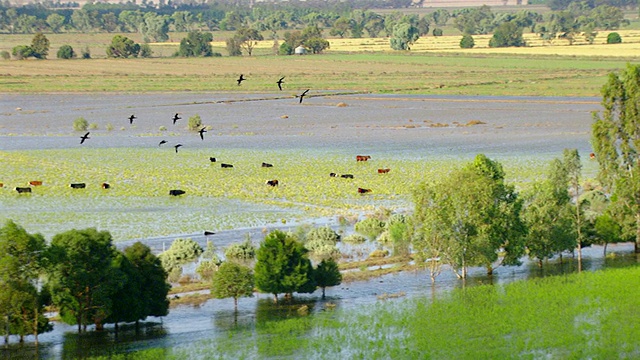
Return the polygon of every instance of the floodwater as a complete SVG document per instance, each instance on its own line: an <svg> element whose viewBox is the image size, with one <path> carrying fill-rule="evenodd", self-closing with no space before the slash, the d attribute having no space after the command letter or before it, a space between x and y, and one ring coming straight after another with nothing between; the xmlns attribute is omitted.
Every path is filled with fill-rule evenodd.
<svg viewBox="0 0 640 360"><path fill-rule="evenodd" d="M589 142L593 111L601 110L599 98L485 97L311 93L301 103L288 94L116 94L3 95L0 99L0 151L79 147L78 134L72 131L73 120L81 116L98 125L98 130L91 130L91 141L83 145L90 148L155 147L162 137L191 148L223 148L285 150L303 149L316 154L365 154L409 159L448 158L471 158L480 152L498 160L518 157L544 159L558 157L564 148L577 148L584 158L592 150ZM41 335L37 352L29 337L25 346L14 344L2 349L3 358L67 358L120 353L153 347L187 347L225 334L238 323L249 327L265 317L288 317L287 307L275 309L270 295L257 294L254 298L240 299L238 315L234 316L232 299L211 300L197 307L183 306L171 309L170 314L162 319L151 318L140 331L126 325L117 338L110 327L105 332L77 335L75 327L56 323L53 332ZM340 309L355 309L378 301L383 294L404 294L400 297L431 296L432 288L426 271L395 274L327 289L327 300L320 300L320 292L297 297L298 301L309 302L315 312L330 301ZM552 262L542 270L527 260L521 267L498 267L493 277L484 276L484 269L472 269L467 285L479 283L501 283L573 270L571 261L560 264ZM637 262L629 244L608 247L619 256L604 258L600 247L585 249L584 269L591 270ZM217 232L214 236L218 248L243 240L248 233L254 242L260 241L269 229L291 229L290 225L265 224L258 227ZM117 244L122 248L136 240L142 240L158 252L177 237L190 237L204 245L208 237L200 234L178 234L174 236L124 241ZM187 118L199 114L204 124L212 126L204 142L185 129ZM439 292L461 286L451 271L443 270L434 291ZM334 218L308 219L311 223L338 226ZM178 112L182 118L174 127L171 119ZM132 126L127 119L132 113L137 117ZM482 122L478 125L462 126L470 122ZM106 130L109 123L114 130Z"/></svg>

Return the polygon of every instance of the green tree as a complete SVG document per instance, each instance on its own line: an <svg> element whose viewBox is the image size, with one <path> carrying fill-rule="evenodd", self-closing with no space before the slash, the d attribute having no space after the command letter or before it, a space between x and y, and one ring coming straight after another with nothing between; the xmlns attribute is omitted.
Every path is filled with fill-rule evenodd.
<svg viewBox="0 0 640 360"><path fill-rule="evenodd" d="M419 37L419 33L418 29L414 26L408 23L401 23L396 25L393 29L393 34L390 40L390 44L392 49L397 50L410 50L410 46L417 41Z"/></svg>
<svg viewBox="0 0 640 360"><path fill-rule="evenodd" d="M603 248L603 255L606 256L607 246L610 243L616 243L628 241L622 237L622 227L613 217L609 212L605 212L605 213L597 217L596 217L594 226L595 230L595 243L604 245Z"/></svg>
<svg viewBox="0 0 640 360"><path fill-rule="evenodd" d="M152 253L149 247L139 242L137 242L124 250L124 255L136 270L139 277L141 288L139 288L140 298L138 301L142 303L142 312L138 314L138 318L134 321L144 320L148 316L153 316L157 317L166 316L169 310L169 302L167 297L170 287L167 281L167 273L162 266L160 259Z"/></svg>
<svg viewBox="0 0 640 360"><path fill-rule="evenodd" d="M65 322L71 324L77 324L79 332L86 329L86 325L93 323L99 331L111 312L113 295L117 292L124 280L124 275L112 265L118 253L112 243L111 235L106 231L100 231L90 228L83 230L72 230L55 235L52 239L48 254L52 263L49 273L49 283L54 303L58 306L61 318Z"/></svg>
<svg viewBox="0 0 640 360"><path fill-rule="evenodd" d="M59 33L65 21L65 17L57 13L52 13L47 16L46 21L47 24L51 30L55 33Z"/></svg>
<svg viewBox="0 0 640 360"><path fill-rule="evenodd" d="M32 48L30 46L24 45L17 45L19 46L15 46L12 50L12 54L15 58L19 60L26 59L30 57L34 56L34 52Z"/></svg>
<svg viewBox="0 0 640 360"><path fill-rule="evenodd" d="M322 53L322 51L330 47L330 42L320 37L311 37L313 38L306 39L304 42L305 47L310 48L313 54L317 54Z"/></svg>
<svg viewBox="0 0 640 360"><path fill-rule="evenodd" d="M608 34L607 39L607 44L617 44L622 42L622 38L620 37L619 33L616 32L612 32Z"/></svg>
<svg viewBox="0 0 640 360"><path fill-rule="evenodd" d="M187 37L181 40L179 49L177 55L183 57L208 57L213 55L211 43L213 40L213 35L210 33L203 33L199 31L192 31L187 34Z"/></svg>
<svg viewBox="0 0 640 360"><path fill-rule="evenodd" d="M241 27L235 33L234 37L241 48L245 50L249 56L251 56L254 48L257 44L257 42L265 39L257 30L250 28L245 27Z"/></svg>
<svg viewBox="0 0 640 360"><path fill-rule="evenodd" d="M199 244L190 238L185 239L179 238L174 240L170 248L163 252L158 256L165 271L170 275L171 281L177 280L182 272L182 265L186 264L197 259L202 254L203 250Z"/></svg>
<svg viewBox="0 0 640 360"><path fill-rule="evenodd" d="M122 58L137 57L140 51L140 45L136 43L132 40L122 35L115 35L112 40L111 44L107 47L106 52L106 56L114 58Z"/></svg>
<svg viewBox="0 0 640 360"><path fill-rule="evenodd" d="M464 34L460 42L460 47L465 49L469 49L474 47L476 45L472 36L468 34Z"/></svg>
<svg viewBox="0 0 640 360"><path fill-rule="evenodd" d="M273 294L277 303L279 293L291 294L294 292L312 292L315 288L315 282L313 278L313 268L310 261L307 256L307 251L302 244L293 237L279 230L276 230L269 233L261 244L257 252L257 261L255 267L255 280L256 286L260 291Z"/></svg>
<svg viewBox="0 0 640 360"><path fill-rule="evenodd" d="M492 37L489 42L489 47L518 47L525 46L526 44L523 38L523 32L522 28L518 26L516 22L512 21L508 21L501 24L496 28Z"/></svg>
<svg viewBox="0 0 640 360"><path fill-rule="evenodd" d="M163 42L169 39L168 38L169 25L168 16L163 15L159 15L153 12L148 12L144 14L141 29L143 36L144 42Z"/></svg>
<svg viewBox="0 0 640 360"><path fill-rule="evenodd" d="M326 298L325 297L325 291L326 287L336 286L340 284L342 280L342 276L339 270L338 264L333 259L329 258L321 261L315 270L314 277L315 277L316 285L322 289L322 299Z"/></svg>
<svg viewBox="0 0 640 360"><path fill-rule="evenodd" d="M242 56L242 49L239 42L238 41L235 37L231 37L226 40L226 48L228 52L229 56Z"/></svg>
<svg viewBox="0 0 640 360"><path fill-rule="evenodd" d="M197 114L188 118L188 129L192 131L198 131L202 126L202 122L201 117Z"/></svg>
<svg viewBox="0 0 640 360"><path fill-rule="evenodd" d="M608 80L602 90L603 98L602 103L604 110L600 113L594 113L595 122L592 127L592 143L599 166L598 178L606 190L611 194L612 206L622 219L623 233L624 238L635 237L635 253L640 252L640 156L637 152L640 148L640 129L637 125L640 121L640 66L628 64L626 69L619 75L610 72Z"/></svg>
<svg viewBox="0 0 640 360"><path fill-rule="evenodd" d="M41 294L35 286L46 264L44 254L46 247L45 239L39 234L32 235L9 219L0 230L0 326L0 333L4 333L6 343L10 334L17 334L22 342L25 335L34 334L36 343L38 343L38 334L52 330L52 326L44 315L44 305L42 301Z"/></svg>
<svg viewBox="0 0 640 360"><path fill-rule="evenodd" d="M217 299L222 299L230 297L234 297L234 308L237 313L238 298L243 297L253 297L254 280L254 276L251 269L238 263L226 261L228 262L223 262L218 271L214 274L211 285L211 295Z"/></svg>
<svg viewBox="0 0 640 360"><path fill-rule="evenodd" d="M230 261L239 263L245 265L249 265L255 260L256 256L256 248L251 242L250 237L247 237L244 242L232 244L226 248L225 253L225 258Z"/></svg>
<svg viewBox="0 0 640 360"><path fill-rule="evenodd" d="M57 58L62 59L71 59L76 57L76 55L73 49L70 45L62 45L59 49L57 53Z"/></svg>

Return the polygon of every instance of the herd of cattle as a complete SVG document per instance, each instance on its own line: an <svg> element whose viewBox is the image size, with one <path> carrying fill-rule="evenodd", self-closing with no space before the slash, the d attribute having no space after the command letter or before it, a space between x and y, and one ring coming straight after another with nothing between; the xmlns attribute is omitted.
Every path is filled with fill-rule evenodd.
<svg viewBox="0 0 640 360"><path fill-rule="evenodd" d="M32 187L43 186L43 182L39 180L29 181L29 186L24 187L20 186L14 188L20 194L32 192ZM338 177L346 179L354 179L354 174L343 174L339 175L333 172L328 175L331 177ZM185 194L186 191L179 189L172 189L168 192L170 196L179 196ZM73 189L83 189L87 187L86 183L70 183L69 186ZM279 181L276 178L271 180L267 180L265 184L269 186L275 187L279 185ZM366 161L372 158L368 155L365 156L360 155L356 155L356 162ZM370 189L358 187L356 192L363 194L372 192L372 190ZM380 174L384 174L389 173L390 169L388 167L383 169L379 169L376 171ZM110 189L111 185L108 183L104 182L100 185L102 189ZM273 167L273 164L262 162L261 167L265 168L269 168ZM233 168L233 164L221 163L221 168ZM216 157L210 157L210 162L217 162ZM4 183L0 183L0 188L4 187Z"/></svg>

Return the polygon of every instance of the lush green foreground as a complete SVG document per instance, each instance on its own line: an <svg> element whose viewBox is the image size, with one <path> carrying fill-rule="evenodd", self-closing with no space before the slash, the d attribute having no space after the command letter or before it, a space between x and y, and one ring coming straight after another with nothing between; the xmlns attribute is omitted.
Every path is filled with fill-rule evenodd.
<svg viewBox="0 0 640 360"><path fill-rule="evenodd" d="M640 318L636 300L640 297L640 267L634 267L521 281L504 285L486 285L447 292L433 302L426 298L379 304L356 311L326 311L314 315L286 320L258 323L256 331L238 329L225 336L206 343L167 350L154 349L129 355L125 358L142 359L163 357L168 359L259 358L295 358L303 354L311 358L370 358L416 359L420 358L451 359L629 359L640 357Z"/></svg>

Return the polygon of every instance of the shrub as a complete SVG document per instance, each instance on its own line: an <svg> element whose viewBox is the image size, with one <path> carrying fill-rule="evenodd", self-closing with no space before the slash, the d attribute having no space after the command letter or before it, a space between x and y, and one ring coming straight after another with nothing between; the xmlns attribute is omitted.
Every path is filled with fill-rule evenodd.
<svg viewBox="0 0 640 360"><path fill-rule="evenodd" d="M188 123L188 129L192 131L196 131L200 129L202 126L202 121L199 115L195 115L189 118Z"/></svg>
<svg viewBox="0 0 640 360"><path fill-rule="evenodd" d="M98 124L96 123L91 123L88 128L88 129L93 130L99 129L98 128Z"/></svg>
<svg viewBox="0 0 640 360"><path fill-rule="evenodd" d="M443 36L443 30L440 28L434 28L432 33L434 37L435 36Z"/></svg>
<svg viewBox="0 0 640 360"><path fill-rule="evenodd" d="M139 56L143 58L148 58L152 56L153 52L148 44L142 44L140 47L140 49Z"/></svg>
<svg viewBox="0 0 640 360"><path fill-rule="evenodd" d="M167 131L167 127L163 125L159 127L159 131Z"/></svg>
<svg viewBox="0 0 640 360"><path fill-rule="evenodd" d="M372 241L376 239L378 235L380 235L384 230L385 223L375 218L369 218L359 222L355 224L355 231L367 237Z"/></svg>
<svg viewBox="0 0 640 360"><path fill-rule="evenodd" d="M366 240L367 239L363 236L359 234L354 233L343 238L343 242L348 243L355 244L364 243Z"/></svg>
<svg viewBox="0 0 640 360"><path fill-rule="evenodd" d="M107 131L111 131L115 128L114 127L111 123L108 123L105 127L105 128Z"/></svg>
<svg viewBox="0 0 640 360"><path fill-rule="evenodd" d="M283 42L280 46L278 52L279 55L292 55L294 50L291 45L286 42Z"/></svg>
<svg viewBox="0 0 640 360"><path fill-rule="evenodd" d="M81 52L81 57L84 59L89 59L91 58L90 51L89 47L87 45Z"/></svg>
<svg viewBox="0 0 640 360"><path fill-rule="evenodd" d="M607 37L607 44L615 44L623 42L620 36L617 32L611 32L613 33L609 33Z"/></svg>
<svg viewBox="0 0 640 360"><path fill-rule="evenodd" d="M472 36L468 34L464 34L460 42L460 47L465 49L469 49L474 47L475 45L474 40Z"/></svg>
<svg viewBox="0 0 640 360"><path fill-rule="evenodd" d="M0 58L1 56L3 60L7 60L10 59L11 54L8 51L4 50L0 52Z"/></svg>
<svg viewBox="0 0 640 360"><path fill-rule="evenodd" d="M76 118L73 123L73 129L76 131L85 131L88 129L89 125L88 121L84 118L82 117L78 117L80 118Z"/></svg>
<svg viewBox="0 0 640 360"><path fill-rule="evenodd" d="M234 261L244 264L247 264L254 260L256 256L256 248L251 242L248 237L243 243L237 243L233 244L226 248L225 253L225 257L227 260Z"/></svg>
<svg viewBox="0 0 640 360"><path fill-rule="evenodd" d="M12 54L16 59L20 60L28 58L33 56L33 50L30 46L24 45L17 45L19 46L15 46L12 50Z"/></svg>
<svg viewBox="0 0 640 360"><path fill-rule="evenodd" d="M57 58L62 59L71 59L76 57L76 55L73 49L70 45L62 45L59 49L57 53Z"/></svg>

